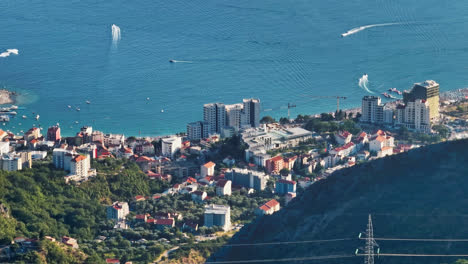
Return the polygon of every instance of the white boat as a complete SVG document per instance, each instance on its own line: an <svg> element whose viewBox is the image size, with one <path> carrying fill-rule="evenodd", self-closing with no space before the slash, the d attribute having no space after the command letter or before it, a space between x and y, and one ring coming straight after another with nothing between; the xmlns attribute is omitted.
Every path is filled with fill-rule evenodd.
<svg viewBox="0 0 468 264"><path fill-rule="evenodd" d="M78 107L76 107L76 111L80 111L80 108Z"/></svg>
<svg viewBox="0 0 468 264"><path fill-rule="evenodd" d="M70 109L73 107L70 105L66 106Z"/></svg>
<svg viewBox="0 0 468 264"><path fill-rule="evenodd" d="M28 117L24 115L23 114L22 118L25 119Z"/></svg>
<svg viewBox="0 0 468 264"><path fill-rule="evenodd" d="M161 113L164 113L164 109L161 109Z"/></svg>
<svg viewBox="0 0 468 264"><path fill-rule="evenodd" d="M8 115L0 115L0 121L5 122L11 121L10 120L10 119Z"/></svg>
<svg viewBox="0 0 468 264"><path fill-rule="evenodd" d="M90 104L92 103L88 100L86 100L87 105L88 104Z"/></svg>
<svg viewBox="0 0 468 264"><path fill-rule="evenodd" d="M36 120L39 120L40 116L38 115L36 115Z"/></svg>
<svg viewBox="0 0 468 264"><path fill-rule="evenodd" d="M78 124L80 122L76 121L75 120L75 124Z"/></svg>
<svg viewBox="0 0 468 264"><path fill-rule="evenodd" d="M150 100L149 96L148 98L147 96L146 100Z"/></svg>
<svg viewBox="0 0 468 264"><path fill-rule="evenodd" d="M10 108L10 109L15 110L19 109L18 108L18 106L14 105L13 104Z"/></svg>

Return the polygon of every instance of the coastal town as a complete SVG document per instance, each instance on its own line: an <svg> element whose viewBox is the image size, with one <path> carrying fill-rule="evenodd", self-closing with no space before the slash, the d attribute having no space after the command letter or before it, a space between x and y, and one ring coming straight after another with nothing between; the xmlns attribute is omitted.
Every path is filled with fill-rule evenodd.
<svg viewBox="0 0 468 264"><path fill-rule="evenodd" d="M128 200L103 201L103 210L111 227L93 240L83 241L68 236L56 237L45 234L48 240L73 248L111 247L116 239L129 241L130 247L150 248L156 244L165 249L153 261L168 261L172 258L185 257L193 252L187 247L214 241L219 247L246 224L279 211L312 184L325 179L338 170L345 169L368 161L402 153L428 144L467 137L468 100L463 91L440 93L438 82L430 80L415 84L409 91L402 92L402 99L385 104L380 96L363 96L360 111L339 111L314 115L300 115L293 119L282 118L278 121L269 116L262 116L260 99L245 99L240 103L229 105L217 102L203 105L203 120L187 123L186 134L152 137L135 137L96 131L90 126L83 126L73 137L62 137L60 125L47 128L33 127L22 135L0 130L0 169L6 171L20 171L44 164L64 172L63 180L66 184L82 188L104 176L119 173L134 168L160 191L153 193L137 193ZM16 237L10 245L0 245L0 261L34 249L35 238ZM114 252L104 254L106 263L132 263ZM19 245L20 249L13 253L13 245Z"/></svg>

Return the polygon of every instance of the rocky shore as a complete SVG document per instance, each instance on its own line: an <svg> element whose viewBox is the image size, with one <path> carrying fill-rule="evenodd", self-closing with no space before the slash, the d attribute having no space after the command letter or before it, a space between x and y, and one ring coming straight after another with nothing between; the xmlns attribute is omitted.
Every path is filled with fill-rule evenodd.
<svg viewBox="0 0 468 264"><path fill-rule="evenodd" d="M17 93L15 92L9 91L5 89L0 89L0 105L7 104L14 104L16 99Z"/></svg>

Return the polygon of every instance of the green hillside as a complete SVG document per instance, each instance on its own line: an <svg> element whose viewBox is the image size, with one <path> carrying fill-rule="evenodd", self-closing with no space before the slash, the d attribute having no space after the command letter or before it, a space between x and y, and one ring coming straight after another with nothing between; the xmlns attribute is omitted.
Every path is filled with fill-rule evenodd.
<svg viewBox="0 0 468 264"><path fill-rule="evenodd" d="M211 257L210 261L297 258L316 256L345 255L352 257L339 259L297 261L293 263L363 263L363 257L353 256L357 247L364 247L364 241L357 239L359 233L365 231L369 212L373 218L375 238L468 238L468 141L464 140L429 146L356 166L336 173L328 178L313 185L302 195L293 200L288 207L271 216L267 216L247 226L232 239L231 244L288 241L298 241L343 238L348 240L323 243L306 243L271 245L262 245L231 247L226 246ZM381 253L431 254L468 254L468 242L425 242L403 241L378 241ZM453 263L459 258L411 257L380 257L375 263ZM290 263L290 261L274 263Z"/></svg>

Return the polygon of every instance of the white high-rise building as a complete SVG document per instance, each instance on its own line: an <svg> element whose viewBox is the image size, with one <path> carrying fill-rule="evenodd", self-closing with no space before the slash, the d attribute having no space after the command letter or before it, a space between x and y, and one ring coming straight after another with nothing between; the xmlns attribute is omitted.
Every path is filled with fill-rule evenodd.
<svg viewBox="0 0 468 264"><path fill-rule="evenodd" d="M204 107L204 121L208 123L210 125L210 129L209 133L221 133L222 128L226 125L226 107L224 104L220 103L213 103L209 104L205 104Z"/></svg>
<svg viewBox="0 0 468 264"><path fill-rule="evenodd" d="M243 111L244 117L242 118L245 125L249 125L252 127L259 127L260 125L260 100L251 98L252 99L243 99Z"/></svg>
<svg viewBox="0 0 468 264"><path fill-rule="evenodd" d="M210 133L210 125L208 122L202 121L198 121L196 122L188 123L187 126L187 136L189 140L199 140L204 138L208 138Z"/></svg>
<svg viewBox="0 0 468 264"><path fill-rule="evenodd" d="M362 100L361 115L361 122L370 123L383 123L384 119L384 107L381 103L381 98L376 96L364 96Z"/></svg>
<svg viewBox="0 0 468 264"><path fill-rule="evenodd" d="M223 230L227 231L231 228L230 213L230 207L225 205L218 205L213 204L209 205L205 205L204 219L204 226L209 227L215 226L219 226L223 228Z"/></svg>
<svg viewBox="0 0 468 264"><path fill-rule="evenodd" d="M88 173L90 169L90 159L88 155L75 155L70 161L70 175L74 175L78 178L86 178L88 177Z"/></svg>
<svg viewBox="0 0 468 264"><path fill-rule="evenodd" d="M405 106L400 106L397 108L396 121L397 124L403 125L410 129L413 129L419 131L426 132L430 132L430 104L425 100L418 99L413 102L409 101Z"/></svg>
<svg viewBox="0 0 468 264"><path fill-rule="evenodd" d="M18 155L10 154L11 155L4 154L6 155L2 155L0 158L1 169L7 171L15 171L22 170L22 162L21 157L17 156Z"/></svg>
<svg viewBox="0 0 468 264"><path fill-rule="evenodd" d="M232 127L237 131L241 128L241 118L243 114L243 104L239 103L238 104L226 105L226 125Z"/></svg>
<svg viewBox="0 0 468 264"><path fill-rule="evenodd" d="M182 143L181 137L175 136L171 137L165 138L162 139L162 155L167 157L171 157L172 158L177 151L180 150Z"/></svg>

